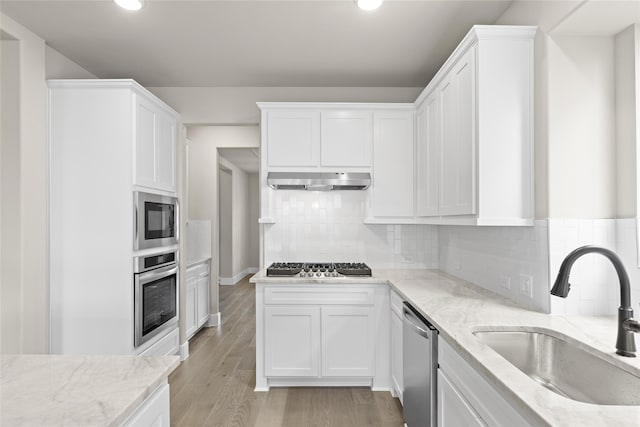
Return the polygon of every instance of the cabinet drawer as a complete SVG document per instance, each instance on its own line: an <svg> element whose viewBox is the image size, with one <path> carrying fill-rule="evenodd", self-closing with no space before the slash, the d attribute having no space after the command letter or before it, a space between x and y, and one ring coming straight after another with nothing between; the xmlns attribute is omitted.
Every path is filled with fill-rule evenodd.
<svg viewBox="0 0 640 427"><path fill-rule="evenodd" d="M176 354L179 348L179 330L177 326L175 329L170 332L165 336L140 354L142 356L159 356L172 355Z"/></svg>
<svg viewBox="0 0 640 427"><path fill-rule="evenodd" d="M314 304L365 305L374 305L374 288L362 287L339 288L333 287L325 289L311 289L303 287L266 287L264 301L266 305L283 304Z"/></svg>
<svg viewBox="0 0 640 427"><path fill-rule="evenodd" d="M393 313L394 312L400 316L401 319L402 317L402 311L403 299L400 295L393 291L391 291L390 294L390 302Z"/></svg>

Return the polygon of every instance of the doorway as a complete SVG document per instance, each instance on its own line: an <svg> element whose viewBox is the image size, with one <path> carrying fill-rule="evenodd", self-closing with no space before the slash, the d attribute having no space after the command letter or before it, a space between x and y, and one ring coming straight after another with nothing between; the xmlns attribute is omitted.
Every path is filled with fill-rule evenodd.
<svg viewBox="0 0 640 427"><path fill-rule="evenodd" d="M218 205L219 265L219 285L234 285L250 274L257 272L259 264L259 234L258 223L259 203L258 172L259 168L258 153L257 149L247 148L218 148L218 193L219 201Z"/></svg>

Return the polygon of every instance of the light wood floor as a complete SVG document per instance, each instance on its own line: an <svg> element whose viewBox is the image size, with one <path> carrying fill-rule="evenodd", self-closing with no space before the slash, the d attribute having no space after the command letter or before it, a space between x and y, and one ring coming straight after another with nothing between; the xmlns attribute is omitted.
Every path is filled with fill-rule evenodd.
<svg viewBox="0 0 640 427"><path fill-rule="evenodd" d="M399 427L403 425L400 403L387 392L373 392L368 388L355 387L351 388L273 388L268 392L254 392L255 380L255 292L247 277L235 286L220 286L220 299L222 326L202 329L190 342L190 357L179 366L169 378L171 397L171 426L201 426L268 427L274 426L301 427L309 426L340 427L358 427L362 426Z"/></svg>

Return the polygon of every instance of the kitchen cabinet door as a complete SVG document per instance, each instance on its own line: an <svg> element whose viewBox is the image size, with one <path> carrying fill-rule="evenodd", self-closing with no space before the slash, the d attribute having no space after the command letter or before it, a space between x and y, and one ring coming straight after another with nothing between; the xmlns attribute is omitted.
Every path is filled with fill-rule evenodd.
<svg viewBox="0 0 640 427"><path fill-rule="evenodd" d="M427 217L432 216L438 216L439 212L440 160L440 120L438 96L438 92L434 91L419 108L416 113L417 145L417 203L416 210L417 216Z"/></svg>
<svg viewBox="0 0 640 427"><path fill-rule="evenodd" d="M135 126L135 165L134 184L139 186L172 192L176 192L176 119L160 110L155 104L144 97L136 93L135 98L136 111Z"/></svg>
<svg viewBox="0 0 640 427"><path fill-rule="evenodd" d="M524 427L530 425L517 411L512 404L496 391L482 375L466 362L460 354L449 345L445 339L438 339L438 361L439 365L438 374L438 426L461 425L459 417L464 420L474 417L491 426L515 426Z"/></svg>
<svg viewBox="0 0 640 427"><path fill-rule="evenodd" d="M158 120L157 150L156 155L156 184L157 188L169 191L176 191L176 126L177 124L175 119L164 113L158 113Z"/></svg>
<svg viewBox="0 0 640 427"><path fill-rule="evenodd" d="M439 211L440 215L472 215L476 213L476 127L475 113L476 109L475 88L475 48L470 48L454 65L437 90L440 103L440 122L441 134L440 147L441 157L440 172Z"/></svg>
<svg viewBox="0 0 640 427"><path fill-rule="evenodd" d="M374 112L373 174L373 180L371 190L371 217L380 217L412 218L414 214L414 111L396 111L392 112Z"/></svg>
<svg viewBox="0 0 640 427"><path fill-rule="evenodd" d="M372 307L322 307L322 377L356 377L360 376L371 377L375 374L374 361L374 329L375 321Z"/></svg>
<svg viewBox="0 0 640 427"><path fill-rule="evenodd" d="M267 161L268 166L283 167L318 167L320 152L320 111L273 111L267 113L266 133Z"/></svg>
<svg viewBox="0 0 640 427"><path fill-rule="evenodd" d="M198 326L197 323L197 283L198 279L197 275L198 269L196 265L187 269L186 274L187 277L186 282L186 298L185 307L186 311L185 322L186 335L189 339L196 331Z"/></svg>
<svg viewBox="0 0 640 427"><path fill-rule="evenodd" d="M392 310L390 318L391 320L391 335L390 339L391 353L391 373L392 385L396 391L396 394L402 402L403 384L403 348L402 344L403 332L403 325L401 317L396 312Z"/></svg>
<svg viewBox="0 0 640 427"><path fill-rule="evenodd" d="M152 187L155 185L155 166L156 146L155 142L156 136L156 125L157 115L154 107L152 103L148 102L145 98L135 95L136 103L136 116L135 125L136 129L135 150L136 155L135 170L135 184L143 186Z"/></svg>
<svg viewBox="0 0 640 427"><path fill-rule="evenodd" d="M330 167L371 167L372 133L372 111L322 111L321 116L321 166Z"/></svg>
<svg viewBox="0 0 640 427"><path fill-rule="evenodd" d="M455 427L464 426L471 427L475 426L480 427L487 425L474 410L450 381L446 375L439 368L438 372L437 399L438 410L437 413L437 423L438 427Z"/></svg>
<svg viewBox="0 0 640 427"><path fill-rule="evenodd" d="M208 263L200 265L196 288L196 312L197 326L198 328L206 324L209 316L209 286L210 282L209 265Z"/></svg>
<svg viewBox="0 0 640 427"><path fill-rule="evenodd" d="M124 427L170 427L170 396L169 385L165 383L159 386L150 396L145 399L130 417L126 419L122 425Z"/></svg>
<svg viewBox="0 0 640 427"><path fill-rule="evenodd" d="M191 337L195 333L197 329L197 321L196 317L197 313L196 304L196 287L188 287L186 294L186 302L185 306L186 310L186 325L185 323L186 335L187 337Z"/></svg>
<svg viewBox="0 0 640 427"><path fill-rule="evenodd" d="M320 307L291 307L269 306L264 308L264 352L265 374L268 377L317 377L320 372L319 368L320 340Z"/></svg>

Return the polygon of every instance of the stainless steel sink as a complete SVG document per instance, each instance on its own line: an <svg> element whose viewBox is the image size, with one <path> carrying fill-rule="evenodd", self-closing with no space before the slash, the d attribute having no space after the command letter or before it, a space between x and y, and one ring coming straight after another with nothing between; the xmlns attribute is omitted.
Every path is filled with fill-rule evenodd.
<svg viewBox="0 0 640 427"><path fill-rule="evenodd" d="M624 370L569 341L540 331L509 330L489 331L484 330L473 332L476 337L542 386L564 397L581 402L603 405L640 405L640 377Z"/></svg>

